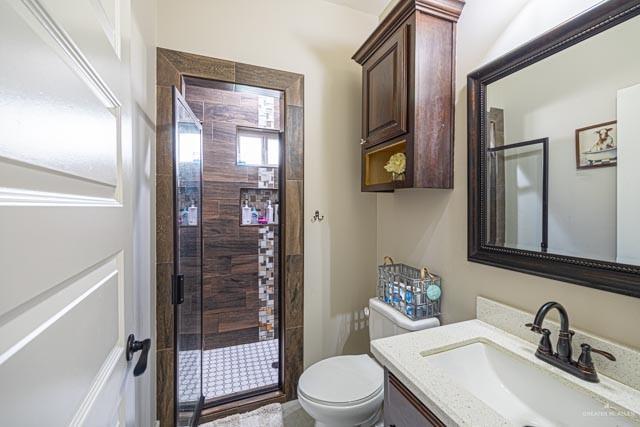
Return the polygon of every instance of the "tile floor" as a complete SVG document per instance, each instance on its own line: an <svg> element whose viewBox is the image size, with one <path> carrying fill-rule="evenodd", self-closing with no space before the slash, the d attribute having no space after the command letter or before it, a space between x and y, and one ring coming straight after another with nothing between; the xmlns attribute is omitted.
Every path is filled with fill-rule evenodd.
<svg viewBox="0 0 640 427"><path fill-rule="evenodd" d="M313 427L315 424L314 420L308 415L300 405L297 399L285 403L282 405L283 413L283 419L284 427Z"/></svg>
<svg viewBox="0 0 640 427"><path fill-rule="evenodd" d="M278 361L278 340L274 339L242 345L203 351L203 392L206 399L210 399L278 384L278 369L271 367L273 363ZM180 353L180 376L183 380L180 386L180 400L184 402L196 400L198 396L198 376L199 352L190 351Z"/></svg>

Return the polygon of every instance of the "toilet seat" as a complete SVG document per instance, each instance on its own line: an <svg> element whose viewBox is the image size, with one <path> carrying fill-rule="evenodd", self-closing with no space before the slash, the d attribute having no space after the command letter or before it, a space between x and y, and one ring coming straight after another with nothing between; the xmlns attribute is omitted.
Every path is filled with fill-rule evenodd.
<svg viewBox="0 0 640 427"><path fill-rule="evenodd" d="M329 406L338 408L341 407L348 407L360 405L376 399L384 392L382 387L372 394L361 399L355 401L343 402L333 402L320 400L304 393L302 390L298 389L298 394L303 398L310 402L317 403L315 404Z"/></svg>
<svg viewBox="0 0 640 427"><path fill-rule="evenodd" d="M384 374L383 369L367 355L354 355L332 357L316 363L303 372L298 382L298 392L307 400L323 405L340 407L360 405L374 399L378 399L383 392Z"/></svg>

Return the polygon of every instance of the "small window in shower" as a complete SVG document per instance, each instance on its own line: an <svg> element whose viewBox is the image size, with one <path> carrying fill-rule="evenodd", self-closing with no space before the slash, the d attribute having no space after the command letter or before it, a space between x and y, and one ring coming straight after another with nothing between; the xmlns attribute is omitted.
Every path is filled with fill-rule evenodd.
<svg viewBox="0 0 640 427"><path fill-rule="evenodd" d="M279 166L280 140L279 132L267 129L257 129L238 127L237 132L237 164L247 166L258 166L275 167Z"/></svg>

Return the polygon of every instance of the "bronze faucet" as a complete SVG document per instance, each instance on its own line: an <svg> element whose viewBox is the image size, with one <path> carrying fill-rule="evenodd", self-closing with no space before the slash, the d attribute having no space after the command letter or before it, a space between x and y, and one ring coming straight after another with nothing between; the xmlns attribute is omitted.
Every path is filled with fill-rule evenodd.
<svg viewBox="0 0 640 427"><path fill-rule="evenodd" d="M591 352L603 355L612 361L616 360L614 356L607 352L591 348L588 344L581 344L582 352L577 361L572 360L572 338L575 332L569 329L569 320L567 312L562 305L556 302L548 302L541 306L537 313L533 322L525 325L535 332L543 334L535 354L538 358L575 376L590 382L599 382L596 370L591 358ZM560 326L559 335L556 347L557 351L554 354L550 339L550 330L542 327L544 319L550 310L556 308L560 315Z"/></svg>

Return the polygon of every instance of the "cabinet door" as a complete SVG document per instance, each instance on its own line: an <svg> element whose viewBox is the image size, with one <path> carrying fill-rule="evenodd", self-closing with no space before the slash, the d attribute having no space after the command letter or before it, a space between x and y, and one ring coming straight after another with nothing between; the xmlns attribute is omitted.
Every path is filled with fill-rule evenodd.
<svg viewBox="0 0 640 427"><path fill-rule="evenodd" d="M385 427L444 427L445 424L423 404L394 376L385 370L385 383L384 418L384 423Z"/></svg>
<svg viewBox="0 0 640 427"><path fill-rule="evenodd" d="M362 144L369 147L403 134L407 132L408 86L407 80L408 76L408 35L409 27L404 25L371 56L363 65L363 121Z"/></svg>

